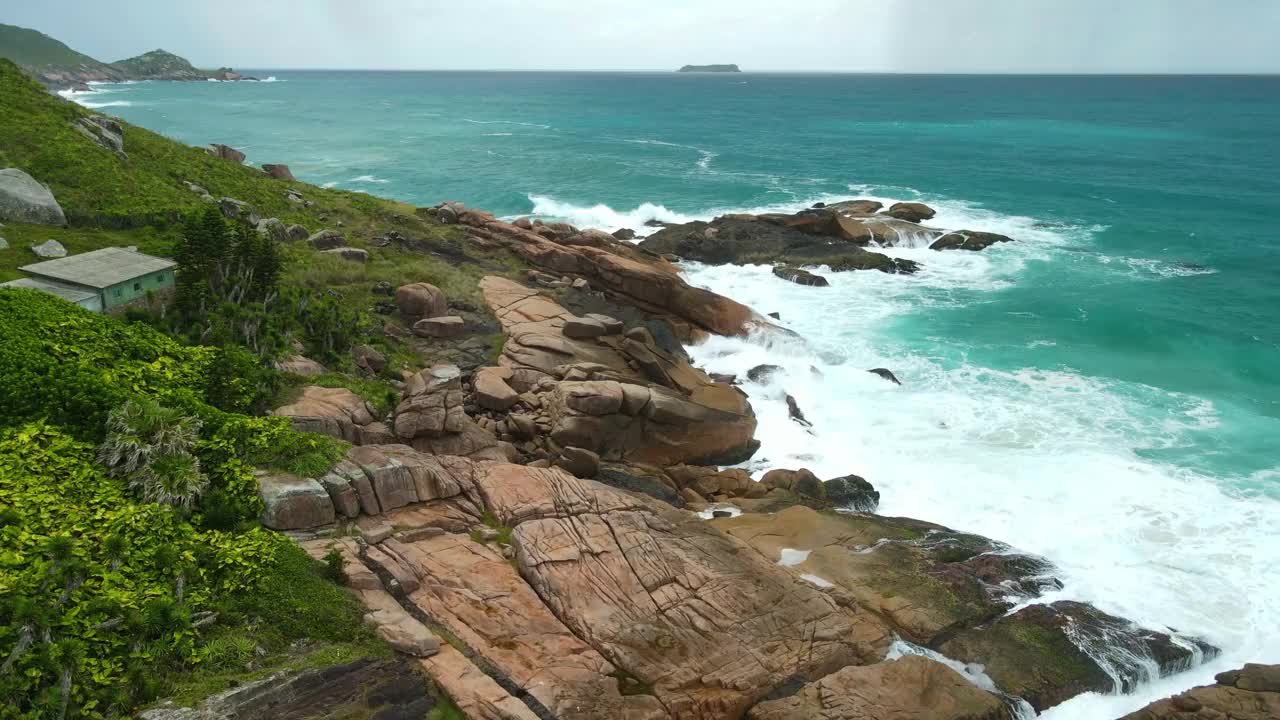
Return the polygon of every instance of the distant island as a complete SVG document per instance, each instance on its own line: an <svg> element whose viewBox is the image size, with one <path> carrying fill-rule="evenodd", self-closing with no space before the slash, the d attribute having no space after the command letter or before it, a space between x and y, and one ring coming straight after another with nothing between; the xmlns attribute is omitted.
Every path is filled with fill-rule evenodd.
<svg viewBox="0 0 1280 720"><path fill-rule="evenodd" d="M742 72L737 64L712 64L710 65L685 65L677 72L686 73L738 73Z"/></svg>
<svg viewBox="0 0 1280 720"><path fill-rule="evenodd" d="M189 61L175 54L159 49L113 63L104 63L72 49L63 43L36 30L0 23L0 57L8 58L30 75L51 89L87 89L88 82L119 82L133 80L163 80L186 81L219 80L254 80L226 67L211 71L195 68Z"/></svg>

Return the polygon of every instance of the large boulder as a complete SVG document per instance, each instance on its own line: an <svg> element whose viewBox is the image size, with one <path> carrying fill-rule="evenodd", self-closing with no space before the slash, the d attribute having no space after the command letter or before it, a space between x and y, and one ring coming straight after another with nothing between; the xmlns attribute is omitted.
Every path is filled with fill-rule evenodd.
<svg viewBox="0 0 1280 720"><path fill-rule="evenodd" d="M263 509L260 520L263 525L274 530L298 530L330 524L335 520L335 508L327 490L316 480L289 475L265 475L258 478L259 495L263 504Z"/></svg>
<svg viewBox="0 0 1280 720"><path fill-rule="evenodd" d="M342 233L332 229L322 229L309 237L308 242L314 249L324 251L344 247L348 244Z"/></svg>
<svg viewBox="0 0 1280 720"><path fill-rule="evenodd" d="M1273 720L1280 717L1280 665L1247 664L1242 669L1219 674L1214 685L1198 687L1170 698L1158 701L1119 720Z"/></svg>
<svg viewBox="0 0 1280 720"><path fill-rule="evenodd" d="M892 206L884 213L895 218L917 223L926 220L931 219L937 214L932 208L922 203L916 202L898 202Z"/></svg>
<svg viewBox="0 0 1280 720"><path fill-rule="evenodd" d="M0 219L17 222L61 226L66 225L66 219L62 209L49 189L18 168L0 169Z"/></svg>
<svg viewBox="0 0 1280 720"><path fill-rule="evenodd" d="M507 411L517 403L519 395L507 383L512 374L510 368L486 367L476 371L473 376L473 390L477 404L486 409L501 412Z"/></svg>
<svg viewBox="0 0 1280 720"><path fill-rule="evenodd" d="M384 425L376 421L372 408L367 402L349 389L307 386L295 401L272 411L272 415L289 418L296 430L325 434L354 443L387 442L392 439Z"/></svg>
<svg viewBox="0 0 1280 720"><path fill-rule="evenodd" d="M276 242L286 242L290 239L289 234L289 229L282 221L277 218L267 218L259 221L256 226L257 232L264 237Z"/></svg>
<svg viewBox="0 0 1280 720"><path fill-rule="evenodd" d="M265 173L272 178L289 181L296 181L288 165L282 164L263 164L262 168Z"/></svg>
<svg viewBox="0 0 1280 720"><path fill-rule="evenodd" d="M398 287L395 292L395 302L402 316L407 320L446 316L448 308L446 296L440 289L433 285L426 283L414 283Z"/></svg>
<svg viewBox="0 0 1280 720"><path fill-rule="evenodd" d="M798 692L780 699L765 701L752 708L747 716L749 720L924 720L1005 720L1008 716L1004 703L995 695L977 687L955 670L933 660L912 655L867 666L851 666L803 686Z"/></svg>
<svg viewBox="0 0 1280 720"><path fill-rule="evenodd" d="M223 144L210 144L207 148L209 154L220 159L226 160L238 164L243 163L246 157L244 153L228 146Z"/></svg>
<svg viewBox="0 0 1280 720"><path fill-rule="evenodd" d="M297 375L303 377L312 377L327 374L328 370L321 363L301 355L293 355L275 363L276 369L283 373Z"/></svg>
<svg viewBox="0 0 1280 720"><path fill-rule="evenodd" d="M42 243L30 245L30 250L38 257L45 259L53 259L66 257L68 253L65 247L58 240L49 239Z"/></svg>

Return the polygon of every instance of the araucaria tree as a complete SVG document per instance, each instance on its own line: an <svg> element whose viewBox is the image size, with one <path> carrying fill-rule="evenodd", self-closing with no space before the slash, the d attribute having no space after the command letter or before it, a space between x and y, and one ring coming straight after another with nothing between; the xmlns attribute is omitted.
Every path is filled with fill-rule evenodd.
<svg viewBox="0 0 1280 720"><path fill-rule="evenodd" d="M208 483L192 450L199 436L200 421L150 400L130 400L109 414L107 438L99 448L98 459L112 475L126 478L130 486L140 492L145 501L179 507L189 507L202 494Z"/></svg>

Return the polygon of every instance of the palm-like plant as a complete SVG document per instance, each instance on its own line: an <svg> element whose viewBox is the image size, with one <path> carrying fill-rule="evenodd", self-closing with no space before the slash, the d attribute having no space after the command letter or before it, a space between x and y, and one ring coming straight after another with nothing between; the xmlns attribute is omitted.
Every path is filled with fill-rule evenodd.
<svg viewBox="0 0 1280 720"><path fill-rule="evenodd" d="M205 489L207 482L191 449L199 437L200 421L150 400L129 400L110 414L107 425L108 435L98 452L98 460L106 466L111 475L127 478L130 486L140 492L146 501L187 508Z"/></svg>

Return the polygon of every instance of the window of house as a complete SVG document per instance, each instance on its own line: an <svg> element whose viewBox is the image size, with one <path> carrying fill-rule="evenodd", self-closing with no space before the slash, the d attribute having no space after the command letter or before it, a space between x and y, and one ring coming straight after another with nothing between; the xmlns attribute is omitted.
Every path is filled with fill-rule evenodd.
<svg viewBox="0 0 1280 720"><path fill-rule="evenodd" d="M121 297L122 295L122 291L120 288L117 288L113 289L113 296L116 297Z"/></svg>
<svg viewBox="0 0 1280 720"><path fill-rule="evenodd" d="M163 273L159 273L156 277L156 282L159 283L164 281L165 277L165 273L161 272Z"/></svg>
<svg viewBox="0 0 1280 720"><path fill-rule="evenodd" d="M135 282L133 288L135 292L140 291L141 291L143 285L139 282Z"/></svg>

